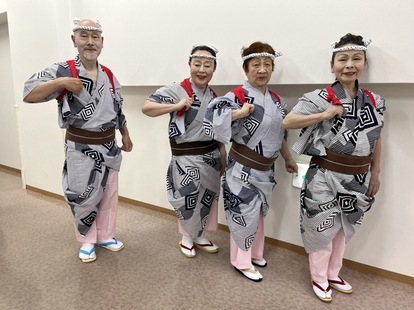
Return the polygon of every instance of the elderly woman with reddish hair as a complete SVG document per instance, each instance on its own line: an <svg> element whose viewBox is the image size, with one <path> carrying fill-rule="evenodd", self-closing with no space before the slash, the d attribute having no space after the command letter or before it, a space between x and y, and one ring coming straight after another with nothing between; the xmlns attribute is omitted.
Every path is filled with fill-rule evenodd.
<svg viewBox="0 0 414 310"><path fill-rule="evenodd" d="M219 97L209 104L204 124L206 130L215 140L225 143L232 142L225 174L223 178L222 187L226 218L231 233L230 242L230 256L231 263L237 271L252 281L260 281L264 278L254 266L265 267L267 263L263 256L264 248L264 218L271 203L271 194L276 184L275 177L275 161L281 153L285 161L286 171L291 172L297 171L297 164L293 161L286 142L286 130L282 128L282 122L287 112L285 101L277 94L267 88L275 66L275 58L281 54L275 51L269 44L261 42L254 42L242 51L243 68L247 78L244 84L234 89L223 97Z"/></svg>

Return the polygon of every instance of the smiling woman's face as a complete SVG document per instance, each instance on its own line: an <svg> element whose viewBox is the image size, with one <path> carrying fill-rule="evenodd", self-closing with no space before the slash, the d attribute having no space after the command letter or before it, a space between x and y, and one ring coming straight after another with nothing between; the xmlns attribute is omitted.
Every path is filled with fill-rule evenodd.
<svg viewBox="0 0 414 310"><path fill-rule="evenodd" d="M337 52L334 57L333 63L331 65L331 72L335 74L337 80L342 84L350 84L354 83L361 75L365 71L366 67L365 53L363 51L353 50L345 51ZM348 45L353 45L352 43Z"/></svg>
<svg viewBox="0 0 414 310"><path fill-rule="evenodd" d="M198 57L195 55L203 55L214 56L210 52L202 50L197 50L194 54L189 63L191 77L193 81L200 89L205 90L205 89L212 78L215 70L215 64L213 59Z"/></svg>

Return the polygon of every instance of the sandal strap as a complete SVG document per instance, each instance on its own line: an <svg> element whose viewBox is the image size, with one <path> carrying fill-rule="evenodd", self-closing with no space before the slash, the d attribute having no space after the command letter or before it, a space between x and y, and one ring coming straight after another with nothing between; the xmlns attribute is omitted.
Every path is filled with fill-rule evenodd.
<svg viewBox="0 0 414 310"><path fill-rule="evenodd" d="M194 245L190 248L186 246L181 243L180 242L180 247L181 247L190 251L192 251L194 249Z"/></svg>
<svg viewBox="0 0 414 310"><path fill-rule="evenodd" d="M253 269L239 269L243 272L246 272L254 274L257 274L257 270Z"/></svg>
<svg viewBox="0 0 414 310"><path fill-rule="evenodd" d="M338 277L340 280L341 281L337 280L329 280L328 278L328 282L331 283L335 284L344 285L346 284L344 280L340 277L338 275Z"/></svg>
<svg viewBox="0 0 414 310"><path fill-rule="evenodd" d="M331 289L332 288L328 285L329 286L325 289L321 287L323 286L320 286L317 282L313 281L312 280L312 284L322 291L326 293L330 291Z"/></svg>
<svg viewBox="0 0 414 310"><path fill-rule="evenodd" d="M198 243L196 244L203 247L211 246L214 246L214 244L209 240L208 239L209 243L208 244L204 244Z"/></svg>

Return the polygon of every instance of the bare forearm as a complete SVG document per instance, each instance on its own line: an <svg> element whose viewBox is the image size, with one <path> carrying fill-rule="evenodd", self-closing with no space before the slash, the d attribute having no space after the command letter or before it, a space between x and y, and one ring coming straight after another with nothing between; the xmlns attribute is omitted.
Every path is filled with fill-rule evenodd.
<svg viewBox="0 0 414 310"><path fill-rule="evenodd" d="M324 112L320 113L313 114L307 115L295 114L291 112L284 119L282 125L285 129L298 129L307 127L311 125L319 123L325 120L326 120L326 116Z"/></svg>
<svg viewBox="0 0 414 310"><path fill-rule="evenodd" d="M29 103L34 103L38 102L45 101L46 98L53 93L58 91L62 91L65 87L64 85L63 78L61 80L60 78L41 83L32 90L23 100L24 102Z"/></svg>
<svg viewBox="0 0 414 310"><path fill-rule="evenodd" d="M282 156L285 161L293 160L292 156L290 151L286 140L283 140L280 152Z"/></svg>
<svg viewBox="0 0 414 310"><path fill-rule="evenodd" d="M126 125L124 126L119 128L119 130L122 136L129 135L129 132L127 127Z"/></svg>
<svg viewBox="0 0 414 310"><path fill-rule="evenodd" d="M146 115L151 117L155 117L173 112L177 111L177 106L176 104L166 103L159 103L148 100L147 100L142 107L142 112Z"/></svg>
<svg viewBox="0 0 414 310"><path fill-rule="evenodd" d="M381 168L380 170L381 156L381 146L382 148L381 136L377 141L374 149L371 164L371 169L370 167L371 172L379 175Z"/></svg>

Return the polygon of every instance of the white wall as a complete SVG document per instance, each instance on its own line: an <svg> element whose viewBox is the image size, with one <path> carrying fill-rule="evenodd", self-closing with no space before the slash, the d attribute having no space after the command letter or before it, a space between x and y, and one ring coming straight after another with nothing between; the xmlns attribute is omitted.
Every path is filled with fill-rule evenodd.
<svg viewBox="0 0 414 310"><path fill-rule="evenodd" d="M7 18L7 14L1 11L3 3L0 1L0 83L0 92L1 96L0 113L1 117L0 128L0 165L11 167L17 169L21 169L21 165L18 138L16 111L13 88L13 84L10 51Z"/></svg>
<svg viewBox="0 0 414 310"><path fill-rule="evenodd" d="M57 125L56 102L33 105L25 104L21 101L23 83L31 74L56 61L69 59L75 53L70 43L70 29L66 20L72 19L70 1L34 0L10 0L7 7L9 28L14 97L19 109L19 126L22 155L23 180L29 185L61 195L61 172L63 160L63 134ZM383 133L383 155L381 179L382 187L374 206L367 216L360 230L347 248L346 257L350 260L414 277L414 266L411 259L414 255L412 230L414 226L412 214L412 203L410 199L411 177L414 173L410 160L414 150L414 124L409 118L414 112L413 84L364 84L367 88L379 93L387 99L386 124ZM135 85L124 87L124 111L128 119L130 132L135 145L133 153L124 153L124 160L120 176L120 196L171 209L165 194L165 175L170 156L167 138L167 128L168 116L149 118L140 113L141 104L157 87ZM283 162L278 162L278 185L274 193L271 210L266 220L266 236L301 246L299 229L299 190L291 186L291 176L282 171ZM271 87L285 98L291 108L302 93L313 89L318 85L275 85ZM124 59L126 66L138 66L143 59ZM232 86L218 86L215 90L223 95ZM295 130L289 137L290 145L298 134ZM224 211L220 210L220 223L225 224ZM186 68L186 60L173 65ZM371 62L369 70L382 65ZM110 59L105 59L105 64L112 68ZM130 30L120 34L127 39ZM104 27L109 30L112 24L108 21ZM233 64L240 67L240 60L236 59ZM153 51L143 43L142 48L148 48L148 54ZM103 51L103 56L109 48L107 44ZM328 58L325 69L329 72ZM234 79L234 83L238 84L243 81ZM297 159L306 162L306 157ZM219 66L218 71L227 69ZM179 75L176 80L186 77ZM106 37L106 43L112 38ZM121 49L118 56L123 56Z"/></svg>
<svg viewBox="0 0 414 310"><path fill-rule="evenodd" d="M185 68L170 63L172 58L180 64L187 60L191 47L202 42L213 45L219 49L218 62L225 69L217 73L215 78L217 85L231 85L236 80L243 78L243 72L239 67L241 47L257 40L266 41L283 53L279 67L279 74L272 79L273 83L294 84L329 83L331 74L324 67L330 56L331 49L330 44L348 32L361 33L367 39L374 39L370 47L372 54L372 60L383 65L372 69L372 74L364 76L372 82L414 82L414 63L403 60L412 56L409 50L414 50L414 41L410 39L414 25L412 14L414 10L414 2L410 0L398 1L398 7L393 1L377 0L347 0L345 5L343 1L321 0L314 1L298 0L261 0L256 2L249 0L208 0L208 5L205 1L195 0L120 1L98 0L72 0L71 10L75 16L86 15L100 19L108 39L106 45L108 49L102 60L110 60L113 68L125 85L163 85L185 73ZM124 58L137 62L137 66L124 66ZM158 65L154 71L154 63Z"/></svg>

